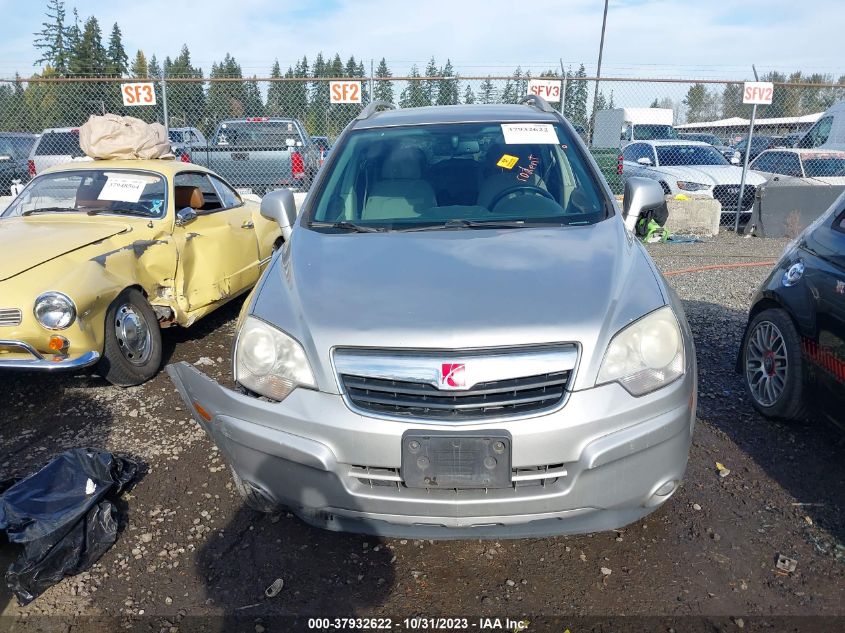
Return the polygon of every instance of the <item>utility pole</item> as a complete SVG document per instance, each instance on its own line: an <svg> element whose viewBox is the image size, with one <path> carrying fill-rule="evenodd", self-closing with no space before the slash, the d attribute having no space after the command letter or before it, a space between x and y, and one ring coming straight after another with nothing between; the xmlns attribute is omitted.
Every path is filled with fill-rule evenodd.
<svg viewBox="0 0 845 633"><path fill-rule="evenodd" d="M603 16L599 51L596 76L596 83L594 93L594 97L591 110L593 111L587 124L587 137L588 139L592 138L592 127L596 109L596 105L599 88L599 82L601 75L601 69L603 49L609 0L605 0Z"/></svg>

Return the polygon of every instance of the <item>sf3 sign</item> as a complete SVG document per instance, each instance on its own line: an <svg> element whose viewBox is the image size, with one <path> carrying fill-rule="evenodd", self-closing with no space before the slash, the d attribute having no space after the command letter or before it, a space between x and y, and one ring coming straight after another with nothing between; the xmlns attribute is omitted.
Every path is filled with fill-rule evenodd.
<svg viewBox="0 0 845 633"><path fill-rule="evenodd" d="M361 103L361 81L330 81L330 103L345 104L356 104Z"/></svg>
<svg viewBox="0 0 845 633"><path fill-rule="evenodd" d="M560 103L561 98L561 84L560 80L548 80L530 79L527 88L529 94L540 96L548 102Z"/></svg>
<svg viewBox="0 0 845 633"><path fill-rule="evenodd" d="M137 83L120 84L121 93L124 106L156 105L156 99L154 83L150 82L141 82Z"/></svg>
<svg viewBox="0 0 845 633"><path fill-rule="evenodd" d="M743 89L743 104L750 104L767 105L772 103L773 93L773 83L769 82L745 82Z"/></svg>

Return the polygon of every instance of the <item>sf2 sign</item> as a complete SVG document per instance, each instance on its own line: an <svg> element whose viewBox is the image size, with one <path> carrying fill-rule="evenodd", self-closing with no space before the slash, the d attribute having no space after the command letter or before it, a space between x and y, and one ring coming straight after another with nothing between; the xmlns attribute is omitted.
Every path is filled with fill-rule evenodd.
<svg viewBox="0 0 845 633"><path fill-rule="evenodd" d="M121 93L124 106L156 105L156 99L154 83L150 82L121 84Z"/></svg>
<svg viewBox="0 0 845 633"><path fill-rule="evenodd" d="M361 81L330 81L330 103L347 104L354 104L361 103Z"/></svg>
<svg viewBox="0 0 845 633"><path fill-rule="evenodd" d="M530 79L527 88L529 94L539 96L549 102L559 103L561 99L561 84L560 80L550 80Z"/></svg>
<svg viewBox="0 0 845 633"><path fill-rule="evenodd" d="M772 103L773 93L773 83L769 82L745 82L743 89L743 104L750 104L767 105Z"/></svg>

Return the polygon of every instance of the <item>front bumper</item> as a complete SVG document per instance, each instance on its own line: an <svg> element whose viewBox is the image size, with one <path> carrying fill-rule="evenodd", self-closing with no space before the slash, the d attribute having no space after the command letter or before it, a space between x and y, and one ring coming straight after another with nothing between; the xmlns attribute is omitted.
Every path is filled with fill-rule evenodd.
<svg viewBox="0 0 845 633"><path fill-rule="evenodd" d="M696 379L694 370L671 385L642 398L632 398L620 386L613 384L570 393L566 405L560 410L530 418L457 424L386 420L351 412L341 396L298 388L282 403L270 402L225 389L184 362L168 366L167 370L190 410L247 485L274 502L287 507L307 522L327 529L412 538L514 538L610 530L638 520L666 501L677 488L684 474L695 420ZM495 428L511 434L513 475L551 471L555 476L504 489L474 490L407 489L400 480L401 439L404 432L419 429L475 431L482 434ZM197 413L196 404L210 417L208 421Z"/></svg>
<svg viewBox="0 0 845 633"><path fill-rule="evenodd" d="M17 340L0 339L0 369L2 370L61 371L85 368L97 363L101 355L95 351L90 351L74 356L53 355L45 356L28 343Z"/></svg>

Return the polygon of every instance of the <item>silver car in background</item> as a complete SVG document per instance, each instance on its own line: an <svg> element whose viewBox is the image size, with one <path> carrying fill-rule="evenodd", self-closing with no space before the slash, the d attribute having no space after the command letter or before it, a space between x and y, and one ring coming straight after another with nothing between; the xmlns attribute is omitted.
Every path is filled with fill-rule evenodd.
<svg viewBox="0 0 845 633"><path fill-rule="evenodd" d="M656 181L631 178L626 185L625 207L621 211L575 130L543 101L532 97L520 105L471 105L381 110L386 104L373 103L343 132L297 216L290 190L272 192L262 200L262 214L279 222L287 240L246 302L239 320L234 356L236 389L226 389L183 362L167 369L194 417L223 451L247 505L266 512L285 506L308 523L329 529L418 538L510 538L609 530L638 520L671 498L684 474L695 421L697 375L693 340L680 303L624 222L665 203Z"/></svg>

